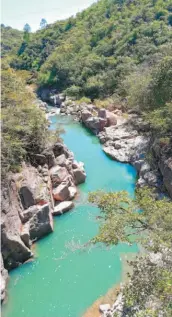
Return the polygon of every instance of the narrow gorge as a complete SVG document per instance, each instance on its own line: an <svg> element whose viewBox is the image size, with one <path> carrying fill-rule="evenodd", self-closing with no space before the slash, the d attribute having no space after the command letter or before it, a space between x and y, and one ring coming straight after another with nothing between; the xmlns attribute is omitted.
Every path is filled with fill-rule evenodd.
<svg viewBox="0 0 172 317"><path fill-rule="evenodd" d="M59 2L63 9L56 14L54 0L44 4L38 0L20 5L10 0L3 3L5 24L1 24L2 39L1 44L1 183L1 303L2 317L172 317L172 7L171 0L85 0L85 5L93 4L79 12L74 0ZM48 23L44 17L53 11L53 17ZM41 20L39 28L37 14ZM82 10L83 1L79 1ZM62 15L68 17L59 20ZM73 15L69 17L70 8Z"/></svg>

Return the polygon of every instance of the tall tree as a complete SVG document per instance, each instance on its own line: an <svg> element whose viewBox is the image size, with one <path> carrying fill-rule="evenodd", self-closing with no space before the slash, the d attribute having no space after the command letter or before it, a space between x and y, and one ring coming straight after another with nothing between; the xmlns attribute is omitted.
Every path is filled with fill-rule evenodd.
<svg viewBox="0 0 172 317"><path fill-rule="evenodd" d="M31 28L29 24L27 22L24 26L23 31L24 29L24 34L23 39L25 43L28 43L30 36Z"/></svg>
<svg viewBox="0 0 172 317"><path fill-rule="evenodd" d="M25 31L23 32L30 33L31 32L31 28L29 24L27 22L24 26L23 30Z"/></svg>
<svg viewBox="0 0 172 317"><path fill-rule="evenodd" d="M44 29L47 25L47 22L45 18L42 18L40 24L40 29Z"/></svg>

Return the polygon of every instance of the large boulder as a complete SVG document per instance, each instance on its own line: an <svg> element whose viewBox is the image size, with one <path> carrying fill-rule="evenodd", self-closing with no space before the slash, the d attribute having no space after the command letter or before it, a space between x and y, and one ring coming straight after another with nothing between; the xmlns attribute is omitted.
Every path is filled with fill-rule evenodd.
<svg viewBox="0 0 172 317"><path fill-rule="evenodd" d="M36 205L29 207L29 208L22 211L20 215L20 217L22 221L22 223L25 223L31 219L33 215L37 212L37 205Z"/></svg>
<svg viewBox="0 0 172 317"><path fill-rule="evenodd" d="M68 190L69 188L70 199L72 199L76 196L77 192L77 190L75 186L69 186Z"/></svg>
<svg viewBox="0 0 172 317"><path fill-rule="evenodd" d="M113 126L117 124L117 116L113 113L109 111L106 111L107 125L108 126Z"/></svg>
<svg viewBox="0 0 172 317"><path fill-rule="evenodd" d="M107 114L105 113L107 113L106 109L102 108L98 110L98 117L100 117L106 119Z"/></svg>
<svg viewBox="0 0 172 317"><path fill-rule="evenodd" d="M105 119L98 117L91 117L89 118L84 122L87 128L89 128L93 133L97 135L97 134L103 130L106 125L106 121L107 123L106 119Z"/></svg>
<svg viewBox="0 0 172 317"><path fill-rule="evenodd" d="M29 248L30 248L31 244L30 237L30 233L29 228L30 230L29 222L28 222L23 225L22 226L21 232L20 236L25 245Z"/></svg>
<svg viewBox="0 0 172 317"><path fill-rule="evenodd" d="M66 158L74 158L74 154L68 149L66 145L59 142L58 142L54 144L53 149L53 150L55 157L57 157L62 154L64 154Z"/></svg>
<svg viewBox="0 0 172 317"><path fill-rule="evenodd" d="M60 215L68 211L73 208L74 205L72 201L63 201L65 202L61 202L56 206L55 207L52 213L54 214L52 215Z"/></svg>
<svg viewBox="0 0 172 317"><path fill-rule="evenodd" d="M92 113L90 111L86 110L84 110L83 112L82 110L81 117L82 121L85 123L86 120L92 116Z"/></svg>
<svg viewBox="0 0 172 317"><path fill-rule="evenodd" d="M83 169L79 168L77 168L73 170L74 178L76 186L77 185L85 182L86 176L86 174Z"/></svg>
<svg viewBox="0 0 172 317"><path fill-rule="evenodd" d="M69 189L66 183L63 183L61 184L57 187L53 189L53 194L54 200L58 201L62 201L67 200L70 198L70 194Z"/></svg>
<svg viewBox="0 0 172 317"><path fill-rule="evenodd" d="M46 149L40 154L36 154L32 155L32 160L34 165L37 166L39 165L44 166L46 164L47 164L49 168L50 168L55 165L56 161L55 162L55 157L53 152L52 149L48 148Z"/></svg>
<svg viewBox="0 0 172 317"><path fill-rule="evenodd" d="M37 240L44 236L53 231L53 224L52 217L49 204L46 204L41 206L37 205L37 211L29 221L29 225L30 239L33 241Z"/></svg>
<svg viewBox="0 0 172 317"><path fill-rule="evenodd" d="M17 187L13 179L9 183L7 190L4 187L2 194L1 222L1 250L4 262L5 269L9 269L17 267L20 264L29 259L32 255L32 253L22 240L20 236L21 232L22 224L20 216L22 213L22 206L18 194Z"/></svg>
<svg viewBox="0 0 172 317"><path fill-rule="evenodd" d="M26 209L32 206L41 202L47 203L50 199L50 197L47 185L39 174L38 170L32 166L28 166L24 165L21 173L14 176L14 179L17 185L21 201L24 209Z"/></svg>
<svg viewBox="0 0 172 317"><path fill-rule="evenodd" d="M50 169L50 175L53 187L55 187L62 183L64 181L68 179L69 178L69 174L66 168L67 167L62 167L57 165L57 166L54 167Z"/></svg>
<svg viewBox="0 0 172 317"><path fill-rule="evenodd" d="M59 155L56 159L56 161L57 165L62 166L64 166L62 167L66 166L67 162L66 157L64 154Z"/></svg>
<svg viewBox="0 0 172 317"><path fill-rule="evenodd" d="M53 167L56 163L54 154L52 149L46 148L48 149L45 149L42 153L43 156L44 154L46 161L47 166L48 164L48 168L49 168Z"/></svg>

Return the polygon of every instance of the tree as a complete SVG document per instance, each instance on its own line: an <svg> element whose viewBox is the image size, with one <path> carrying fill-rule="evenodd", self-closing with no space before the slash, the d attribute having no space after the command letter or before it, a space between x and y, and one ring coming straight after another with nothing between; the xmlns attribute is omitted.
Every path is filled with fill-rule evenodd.
<svg viewBox="0 0 172 317"><path fill-rule="evenodd" d="M25 43L28 43L30 38L30 35L29 35L31 31L31 28L29 24L27 22L24 26L23 31L24 29L24 32L23 39Z"/></svg>
<svg viewBox="0 0 172 317"><path fill-rule="evenodd" d="M23 32L30 33L31 32L31 28L29 24L27 22L24 26L23 30L25 31Z"/></svg>
<svg viewBox="0 0 172 317"><path fill-rule="evenodd" d="M44 29L47 25L47 22L45 18L42 18L40 24L40 29Z"/></svg>
<svg viewBox="0 0 172 317"><path fill-rule="evenodd" d="M90 241L93 243L101 242L107 245L116 244L122 241L130 244L134 242L140 242L145 250L144 254L131 263L133 268L133 273L130 277L130 281L125 287L123 291L123 312L122 316L135 317L153 317L165 316L170 317L172 313L172 229L171 225L172 219L172 202L165 198L161 200L157 200L153 192L146 188L137 190L135 199L131 199L126 192L111 192L107 193L102 191L91 193L88 200L99 207L101 211L99 218L100 226L98 235ZM118 316L117 312L114 316Z"/></svg>

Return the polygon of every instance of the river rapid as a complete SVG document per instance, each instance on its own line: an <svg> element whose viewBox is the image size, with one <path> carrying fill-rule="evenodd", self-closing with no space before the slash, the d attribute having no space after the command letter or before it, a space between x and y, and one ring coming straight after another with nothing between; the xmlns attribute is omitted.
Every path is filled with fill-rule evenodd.
<svg viewBox="0 0 172 317"><path fill-rule="evenodd" d="M75 208L71 211L59 217L54 217L54 232L36 243L34 246L35 257L33 261L27 263L11 271L8 287L8 297L6 302L2 307L2 317L81 317L89 306L99 297L105 294L108 289L121 281L123 272L122 257L130 257L131 253L136 253L138 249L137 245L129 246L125 244L121 244L110 249L101 246L84 251L82 250L74 250L78 244L86 242L98 232L98 226L95 219L99 212L98 208L88 204L87 198L90 191L94 191L100 189L117 191L122 190L126 190L132 197L134 194L136 175L136 171L130 164L124 164L114 161L103 152L101 146L97 137L93 135L80 124L74 121L69 117L57 115L50 118L52 122L50 129L55 129L58 125L65 129L65 133L62 135L64 142L72 152L73 151L77 160L84 162L87 175L86 182L78 187L79 192L75 202Z"/></svg>

